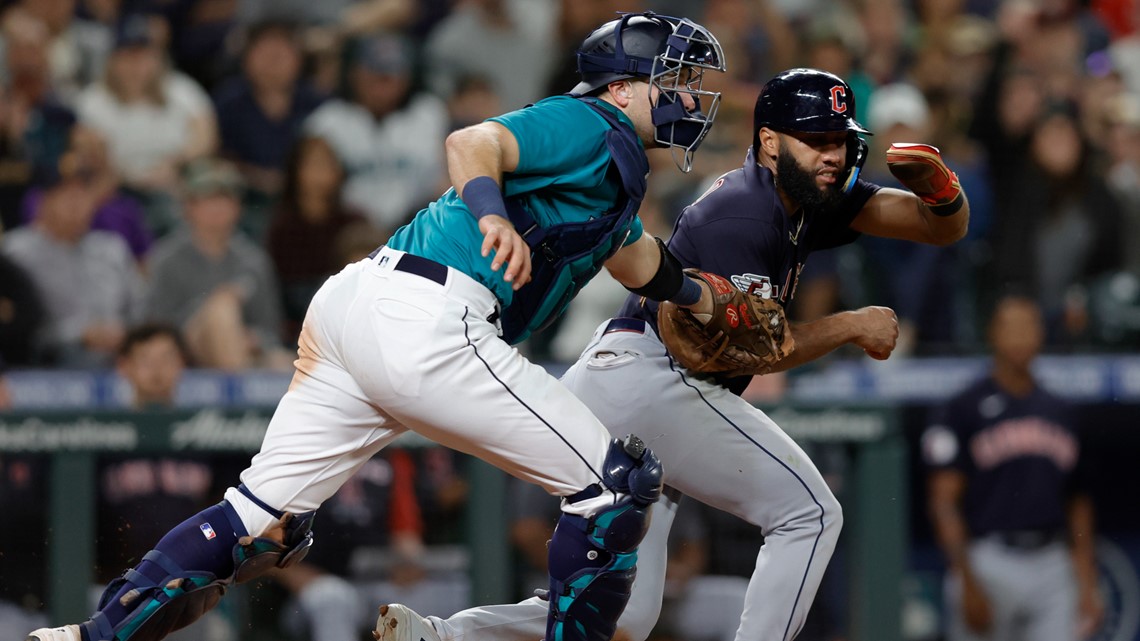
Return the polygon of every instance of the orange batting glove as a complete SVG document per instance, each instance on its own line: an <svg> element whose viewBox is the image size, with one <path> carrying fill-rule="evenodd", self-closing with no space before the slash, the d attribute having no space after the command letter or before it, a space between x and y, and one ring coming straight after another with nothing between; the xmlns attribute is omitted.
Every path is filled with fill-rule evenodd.
<svg viewBox="0 0 1140 641"><path fill-rule="evenodd" d="M894 143L885 154L889 170L899 181L921 199L937 216L950 216L957 212L964 202L964 196L957 175L946 166L937 148L930 145L915 143Z"/></svg>

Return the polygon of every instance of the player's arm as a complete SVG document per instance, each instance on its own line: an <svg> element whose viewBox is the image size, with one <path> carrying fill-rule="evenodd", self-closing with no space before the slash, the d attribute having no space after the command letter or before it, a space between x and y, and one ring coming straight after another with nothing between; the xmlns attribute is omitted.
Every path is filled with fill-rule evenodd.
<svg viewBox="0 0 1140 641"><path fill-rule="evenodd" d="M986 596L976 579L967 555L970 533L960 505L968 482L966 475L957 469L939 468L929 474L928 498L929 514L936 539L945 556L949 572L960 577L963 588L963 614L968 626L975 631L984 632L991 624L992 616Z"/></svg>
<svg viewBox="0 0 1140 641"><path fill-rule="evenodd" d="M1097 572L1095 558L1095 538L1093 505L1089 496L1084 494L1076 494L1069 501L1067 508L1067 520L1070 548L1078 587L1080 624L1085 637L1091 634L1099 625L1104 613L1104 605L1097 586Z"/></svg>
<svg viewBox="0 0 1140 641"><path fill-rule="evenodd" d="M785 371L815 360L846 344L854 344L861 348L870 356L878 360L884 360L889 357L896 345L899 333L897 316L891 308L874 306L833 314L816 320L791 324L796 343L795 350L774 365L772 371Z"/></svg>
<svg viewBox="0 0 1140 641"><path fill-rule="evenodd" d="M631 291L655 301L671 300L681 306L689 308L694 314L711 314L713 306L712 297L707 285L685 275L680 263L661 242L647 233L643 233L638 239L623 247L604 264L614 279Z"/></svg>
<svg viewBox="0 0 1140 641"><path fill-rule="evenodd" d="M851 227L860 232L877 236L907 240L942 246L954 243L966 235L969 221L969 203L955 173L945 165L937 148L928 145L898 143L891 146L887 153L888 166L894 176L911 191L883 188L870 198L852 222Z"/></svg>
<svg viewBox="0 0 1140 641"><path fill-rule="evenodd" d="M492 269L497 271L505 262L504 280L512 283L513 289L517 290L530 280L530 249L507 218L501 187L503 173L513 171L518 165L520 154L518 141L506 127L496 122L484 122L452 132L444 142L451 183L478 221L480 231L484 236L481 255L488 256L493 250Z"/></svg>
<svg viewBox="0 0 1140 641"><path fill-rule="evenodd" d="M968 528L961 510L961 500L966 488L966 475L960 471L955 469L936 469L929 474L928 499L929 515L937 542L945 555L948 568L953 572L972 575L967 556L967 548L970 538Z"/></svg>

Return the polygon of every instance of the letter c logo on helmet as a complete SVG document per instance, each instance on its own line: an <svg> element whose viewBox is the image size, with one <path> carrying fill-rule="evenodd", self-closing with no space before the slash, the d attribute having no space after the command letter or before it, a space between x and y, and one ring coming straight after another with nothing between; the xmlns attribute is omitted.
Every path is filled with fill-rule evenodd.
<svg viewBox="0 0 1140 641"><path fill-rule="evenodd" d="M606 23L587 36L577 51L577 63L581 81L569 93L577 95L591 94L615 81L630 78L643 78L659 92L651 111L656 143L673 149L675 161L683 173L691 170L693 155L713 124L721 97L720 93L702 89L704 70L725 71L723 50L715 37L705 28L687 19L645 12L622 14L620 18ZM688 95L696 107L690 112L686 107L683 95ZM706 100L706 111L702 111L702 98Z"/></svg>
<svg viewBox="0 0 1140 641"><path fill-rule="evenodd" d="M838 113L844 113L847 109L846 100L842 101L840 100L846 96L846 88L842 85L837 85L832 87L830 91L831 97L831 107L833 112Z"/></svg>

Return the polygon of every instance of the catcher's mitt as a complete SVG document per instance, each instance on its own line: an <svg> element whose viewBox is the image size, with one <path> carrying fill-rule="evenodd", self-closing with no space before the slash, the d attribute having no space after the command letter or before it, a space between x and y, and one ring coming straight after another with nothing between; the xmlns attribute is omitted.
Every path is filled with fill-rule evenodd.
<svg viewBox="0 0 1140 641"><path fill-rule="evenodd" d="M793 351L794 342L782 307L774 301L739 290L721 276L689 268L684 273L703 280L710 285L713 295L713 311L708 323L696 318L691 311L668 301L661 303L658 310L658 326L663 342L672 356L685 367L696 372L722 373L731 376L769 373L775 364Z"/></svg>

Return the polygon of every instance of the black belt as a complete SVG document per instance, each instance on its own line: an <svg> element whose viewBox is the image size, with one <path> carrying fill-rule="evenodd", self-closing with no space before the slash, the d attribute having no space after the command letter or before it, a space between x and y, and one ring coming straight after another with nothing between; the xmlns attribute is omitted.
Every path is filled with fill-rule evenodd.
<svg viewBox="0 0 1140 641"><path fill-rule="evenodd" d="M435 261L414 255L405 253L399 257L392 269L420 276L442 285L446 285L448 267ZM369 254L369 258L375 259L384 247L382 245Z"/></svg>
<svg viewBox="0 0 1140 641"><path fill-rule="evenodd" d="M417 275L442 285L446 286L448 267L435 261L411 254L403 253L392 268L395 270ZM501 312L497 303L494 310L485 319L495 325L501 317ZM369 258L375 259L385 246L381 246L371 252Z"/></svg>
<svg viewBox="0 0 1140 641"><path fill-rule="evenodd" d="M646 321L640 319L624 317L618 317L610 320L603 333L607 334L615 332L631 332L645 334L647 326Z"/></svg>
<svg viewBox="0 0 1140 641"><path fill-rule="evenodd" d="M995 537L1004 545L1011 548L1022 550L1037 550L1063 540L1065 535L1063 530L1015 530L994 532Z"/></svg>

